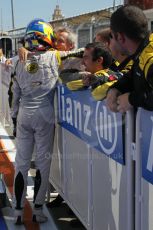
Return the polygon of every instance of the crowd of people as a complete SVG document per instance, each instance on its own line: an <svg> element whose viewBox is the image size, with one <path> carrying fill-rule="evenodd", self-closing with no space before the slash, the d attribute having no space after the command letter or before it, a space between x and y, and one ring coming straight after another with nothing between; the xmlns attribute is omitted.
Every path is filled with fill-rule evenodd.
<svg viewBox="0 0 153 230"><path fill-rule="evenodd" d="M43 206L45 202L45 195L47 190L48 180L54 136L54 93L57 81L59 81L71 90L84 90L87 88L91 90L91 94L95 100L101 100L106 99L106 104L109 110L113 112L119 112L124 113L132 108L136 109L141 107L147 110L153 110L153 34L149 33L147 19L142 10L135 6L128 5L122 6L112 13L110 20L110 27L97 32L93 42L88 44L82 50L75 50L76 46L76 35L67 28L61 28L54 30L48 23L41 19L33 20L27 27L24 39L24 46L19 49L19 57L10 61L15 67L15 76L13 80L13 93L11 107L11 114L13 119L17 120L16 149L17 147L14 186L15 224L23 224L24 203L27 183L27 177L34 145L36 149L36 156L35 161L37 170L35 179L34 196L33 221L41 223L46 222L47 218L43 212ZM63 201L60 195L53 204L58 205Z"/></svg>

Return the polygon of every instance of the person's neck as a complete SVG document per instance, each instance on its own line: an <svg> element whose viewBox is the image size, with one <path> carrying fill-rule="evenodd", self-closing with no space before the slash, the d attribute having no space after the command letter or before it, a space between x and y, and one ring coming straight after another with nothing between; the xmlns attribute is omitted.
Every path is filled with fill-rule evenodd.
<svg viewBox="0 0 153 230"><path fill-rule="evenodd" d="M115 59L116 60L120 63L121 63L129 56L119 54L118 55Z"/></svg>
<svg viewBox="0 0 153 230"><path fill-rule="evenodd" d="M95 68L93 72L93 74L102 70L103 70L103 67L101 66L96 68Z"/></svg>
<svg viewBox="0 0 153 230"><path fill-rule="evenodd" d="M129 49L129 55L131 55L135 54L135 53L140 45L140 42L131 41L129 47L128 45Z"/></svg>

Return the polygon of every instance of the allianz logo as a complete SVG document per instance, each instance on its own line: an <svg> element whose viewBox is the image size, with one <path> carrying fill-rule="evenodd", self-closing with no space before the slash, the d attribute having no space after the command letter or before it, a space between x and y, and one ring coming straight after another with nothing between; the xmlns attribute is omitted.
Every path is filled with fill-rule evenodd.
<svg viewBox="0 0 153 230"><path fill-rule="evenodd" d="M98 101L96 107L95 117L95 121L96 127L95 125L98 140L101 147L105 154L110 155L114 152L117 144L117 139L118 135L117 130L117 121L116 114L108 111L105 105Z"/></svg>
<svg viewBox="0 0 153 230"><path fill-rule="evenodd" d="M81 100L73 98L65 93L65 88L63 87L59 87L58 90L58 97L59 103L58 101L59 109L59 116L61 121L64 122L80 131L82 134L95 139L95 134L99 144L101 148L107 155L111 155L114 151L116 147L117 141L117 121L116 114L114 113L109 112L104 104L100 101L96 102L96 107L95 111L94 109L88 102L88 104L81 102Z"/></svg>

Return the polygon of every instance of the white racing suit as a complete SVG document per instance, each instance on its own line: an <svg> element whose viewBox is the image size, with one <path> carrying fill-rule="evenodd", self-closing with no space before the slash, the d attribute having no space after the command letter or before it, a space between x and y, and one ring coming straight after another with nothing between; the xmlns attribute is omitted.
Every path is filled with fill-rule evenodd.
<svg viewBox="0 0 153 230"><path fill-rule="evenodd" d="M28 171L30 167L34 144L36 148L36 158L35 162L37 171L36 172L34 191L34 203L40 205L44 203L48 182L49 172L51 161L51 154L53 145L54 131L54 109L53 105L54 95L54 91L58 77L58 72L60 60L57 56L57 51L49 51L44 53L33 56L24 63L18 62L16 69L16 75L13 84L13 99L11 114L13 119L17 117L17 131L16 146L17 150L15 162L14 196L15 208L20 209L24 207L24 203L26 192Z"/></svg>
<svg viewBox="0 0 153 230"><path fill-rule="evenodd" d="M15 162L16 164L15 168L14 189L14 200L16 209L21 209L24 207L24 203L26 192L28 171L30 167L34 144L36 149L36 155L35 164L37 169L36 173L34 191L34 205L43 205L45 200L45 196L47 188L51 161L51 155L53 146L54 132L54 108L53 104L55 87L58 77L58 72L61 62L61 57L74 55L83 51L81 48L80 50L67 52L63 51L48 51L40 54L40 53L34 55L24 63L19 62L16 66L16 77L14 78L13 89L12 111L11 112L12 118L17 118L17 131L16 146L17 150Z"/></svg>

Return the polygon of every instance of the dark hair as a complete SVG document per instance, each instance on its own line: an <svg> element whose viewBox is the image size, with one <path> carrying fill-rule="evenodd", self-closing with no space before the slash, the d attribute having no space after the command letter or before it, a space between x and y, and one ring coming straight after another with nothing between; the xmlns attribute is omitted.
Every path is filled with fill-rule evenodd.
<svg viewBox="0 0 153 230"><path fill-rule="evenodd" d="M85 47L85 49L92 49L92 60L95 61L99 58L102 57L103 57L103 68L107 68L111 65L112 61L112 56L109 50L105 45L106 44L104 44L100 42L95 42L91 43L88 43Z"/></svg>
<svg viewBox="0 0 153 230"><path fill-rule="evenodd" d="M136 41L140 41L144 39L149 33L148 28L148 24L147 19L145 15L141 9L135 6L131 5L126 5L117 9L112 15L110 21L110 27L114 33L116 32L125 33L126 36L131 39Z"/></svg>
<svg viewBox="0 0 153 230"><path fill-rule="evenodd" d="M96 36L99 36L101 40L101 42L102 42L106 43L104 42L110 43L110 28L107 28L99 30L96 34Z"/></svg>

